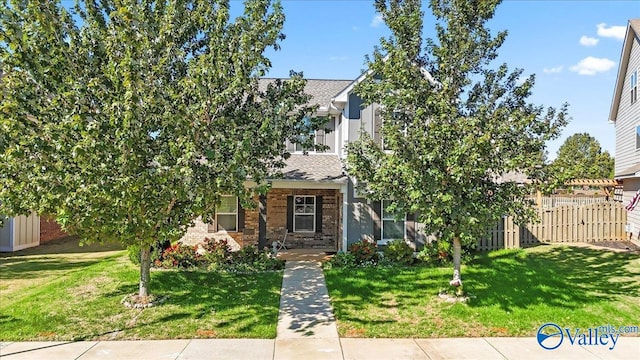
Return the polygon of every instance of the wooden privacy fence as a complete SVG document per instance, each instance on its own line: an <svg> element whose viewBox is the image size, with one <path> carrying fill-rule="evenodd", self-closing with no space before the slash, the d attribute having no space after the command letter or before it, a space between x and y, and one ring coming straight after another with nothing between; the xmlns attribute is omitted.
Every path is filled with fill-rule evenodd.
<svg viewBox="0 0 640 360"><path fill-rule="evenodd" d="M615 202L604 202L586 205L573 205L561 206L546 210L541 210L541 223L532 223L520 226L514 224L512 217L505 217L494 227L490 229L486 237L478 242L478 250L486 251L507 248L516 248L532 246L541 243L563 243L609 241L625 240L626 235L625 228L627 214L622 204Z"/></svg>

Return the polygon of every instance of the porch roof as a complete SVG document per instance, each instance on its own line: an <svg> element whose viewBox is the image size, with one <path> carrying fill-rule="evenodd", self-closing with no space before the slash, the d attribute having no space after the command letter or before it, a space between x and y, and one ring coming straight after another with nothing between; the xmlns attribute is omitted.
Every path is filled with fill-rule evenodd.
<svg viewBox="0 0 640 360"><path fill-rule="evenodd" d="M283 180L310 181L315 182L327 182L344 183L347 181L347 177L343 171L342 163L338 155L330 154L311 154L307 155L299 154L292 154L290 158L286 161L286 166L281 171L282 177L279 178Z"/></svg>

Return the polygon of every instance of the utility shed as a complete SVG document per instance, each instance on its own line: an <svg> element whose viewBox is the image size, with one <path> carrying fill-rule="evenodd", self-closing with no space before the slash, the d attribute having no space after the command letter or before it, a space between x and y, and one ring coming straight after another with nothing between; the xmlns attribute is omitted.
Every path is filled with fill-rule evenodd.
<svg viewBox="0 0 640 360"><path fill-rule="evenodd" d="M2 228L0 226L0 252L12 252L31 247L39 246L40 242L40 221L39 216L33 213L29 216L21 216L10 218L5 217Z"/></svg>

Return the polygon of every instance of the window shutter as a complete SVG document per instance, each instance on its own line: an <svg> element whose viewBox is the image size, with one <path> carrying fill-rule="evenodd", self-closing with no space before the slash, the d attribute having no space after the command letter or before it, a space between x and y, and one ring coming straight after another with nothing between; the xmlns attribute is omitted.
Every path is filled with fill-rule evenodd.
<svg viewBox="0 0 640 360"><path fill-rule="evenodd" d="M416 214L414 213L410 213L406 214L406 232L407 236L410 241L415 242L416 240L415 222Z"/></svg>
<svg viewBox="0 0 640 360"><path fill-rule="evenodd" d="M315 225L316 233L322 233L322 226L323 222L322 218L323 212L323 207L322 196L316 196L315 200L316 206L316 223Z"/></svg>
<svg viewBox="0 0 640 360"><path fill-rule="evenodd" d="M373 214L372 218L373 222L373 236L375 241L381 240L381 213L382 215L381 206L381 201L373 201L371 207L372 205Z"/></svg>
<svg viewBox="0 0 640 360"><path fill-rule="evenodd" d="M287 196L287 224L286 222L288 232L293 232L293 204L294 200L293 196Z"/></svg>
<svg viewBox="0 0 640 360"><path fill-rule="evenodd" d="M238 198L238 203L237 207L238 211L237 215L238 219L238 227L237 231L241 233L244 229L245 225L245 211L241 206L239 199Z"/></svg>
<svg viewBox="0 0 640 360"><path fill-rule="evenodd" d="M348 118L351 119L359 119L361 114L361 111L362 99L355 94L354 95L353 93L349 95L348 103L349 102L348 114Z"/></svg>

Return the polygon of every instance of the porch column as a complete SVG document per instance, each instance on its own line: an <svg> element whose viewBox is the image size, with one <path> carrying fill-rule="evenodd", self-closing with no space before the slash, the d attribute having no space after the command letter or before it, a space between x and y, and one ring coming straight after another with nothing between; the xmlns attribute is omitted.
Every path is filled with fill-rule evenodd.
<svg viewBox="0 0 640 360"><path fill-rule="evenodd" d="M348 188L348 182L347 182L341 186L340 191L342 195L342 243L341 249L337 249L342 251L347 252L348 218L349 199Z"/></svg>

